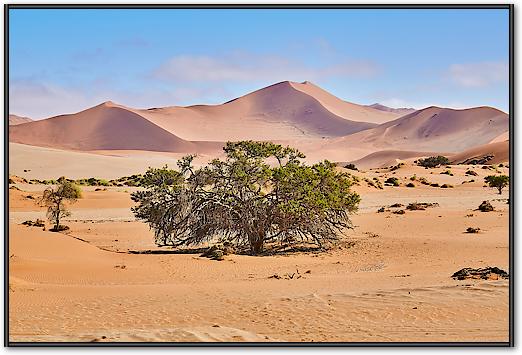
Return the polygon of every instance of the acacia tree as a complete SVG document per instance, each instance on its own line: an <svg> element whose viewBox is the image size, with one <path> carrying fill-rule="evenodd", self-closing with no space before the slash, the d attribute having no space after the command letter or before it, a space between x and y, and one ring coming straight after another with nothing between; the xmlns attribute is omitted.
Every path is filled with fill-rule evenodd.
<svg viewBox="0 0 522 355"><path fill-rule="evenodd" d="M499 194L502 194L502 191L504 187L508 186L509 182L509 177L505 175L489 175L484 178L485 182L488 183L489 186L493 188L497 188L499 192Z"/></svg>
<svg viewBox="0 0 522 355"><path fill-rule="evenodd" d="M428 157L424 159L418 159L417 161L417 165L428 168L434 168L443 165L448 165L450 162L448 158L444 156L434 156Z"/></svg>
<svg viewBox="0 0 522 355"><path fill-rule="evenodd" d="M40 202L42 205L47 207L47 217L54 226L50 231L60 231L60 219L69 216L70 214L65 205L65 202L73 203L79 198L81 198L81 191L79 187L72 182L68 181L63 177L57 180L57 186L47 188L44 192Z"/></svg>
<svg viewBox="0 0 522 355"><path fill-rule="evenodd" d="M265 243L275 241L291 244L299 242L309 242L320 246L338 239L338 232L352 226L348 215L356 210L361 197L350 190L352 180L349 174L336 172L334 164L326 161L312 165L305 165L301 160L306 157L298 150L268 142L243 141L239 142L228 142L224 148L226 159L213 159L206 167L195 169L192 164L194 156L187 156L178 162L179 171L171 170L166 166L161 169L149 169L142 180L146 190L133 193L131 198L138 203L133 209L136 218L145 221L155 231L155 244L175 246L194 245L216 237L240 246L248 246L253 255L263 251Z"/></svg>

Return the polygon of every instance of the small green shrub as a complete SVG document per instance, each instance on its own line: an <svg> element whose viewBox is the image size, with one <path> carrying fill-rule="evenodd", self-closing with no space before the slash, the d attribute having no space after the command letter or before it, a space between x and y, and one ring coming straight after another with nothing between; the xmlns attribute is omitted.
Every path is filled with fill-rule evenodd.
<svg viewBox="0 0 522 355"><path fill-rule="evenodd" d="M411 187L409 188L416 187L414 186L416 185L411 182L407 184L406 187Z"/></svg>
<svg viewBox="0 0 522 355"><path fill-rule="evenodd" d="M355 164L351 163L348 164L343 167L350 170L359 171L357 167L356 168Z"/></svg>
<svg viewBox="0 0 522 355"><path fill-rule="evenodd" d="M487 212L494 211L494 208L490 202L486 200L487 201L484 201L479 205L478 210L480 210L482 212Z"/></svg>
<svg viewBox="0 0 522 355"><path fill-rule="evenodd" d="M386 180L385 181L385 185L390 186L400 186L399 179L395 177L391 177Z"/></svg>
<svg viewBox="0 0 522 355"><path fill-rule="evenodd" d="M472 233L474 234L479 233L480 229L480 228L469 227L466 229L466 233Z"/></svg>

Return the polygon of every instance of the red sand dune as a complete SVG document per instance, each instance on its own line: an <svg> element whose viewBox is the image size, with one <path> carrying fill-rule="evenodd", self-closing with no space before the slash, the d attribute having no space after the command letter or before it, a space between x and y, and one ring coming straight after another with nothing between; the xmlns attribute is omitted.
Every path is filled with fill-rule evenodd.
<svg viewBox="0 0 522 355"><path fill-rule="evenodd" d="M461 110L435 107L429 107L398 118L399 114L343 101L309 82L299 83L284 81L256 91L220 105L204 105L142 109L134 109L108 102L75 114L61 116L9 127L10 142L62 149L89 151L132 150L184 153L210 153L221 152L220 148L225 141L251 140L269 140L298 147L313 160L329 159L335 161L352 161L378 151L437 152L450 152L455 153L502 138L509 128L509 119L506 113L490 107L480 107Z"/></svg>
<svg viewBox="0 0 522 355"><path fill-rule="evenodd" d="M331 146L341 149L348 147L367 147L372 151L394 149L399 150L459 152L475 146L485 144L509 129L509 118L506 113L490 107L479 107L461 110L442 108L432 106L409 114L393 121L387 122L377 127L342 138L332 140Z"/></svg>
<svg viewBox="0 0 522 355"><path fill-rule="evenodd" d="M194 143L186 141L159 127L137 114L110 102L102 104L75 114L58 116L40 121L36 121L22 125L12 126L8 129L10 142L14 142L40 146L76 150L127 150L170 151L194 151Z"/></svg>
<svg viewBox="0 0 522 355"><path fill-rule="evenodd" d="M505 162L509 162L509 140L504 140L504 141L482 145L451 156L449 158L452 162L457 164L461 163L465 163L473 159L479 159L486 156L491 155L495 156L486 163L491 164L496 164Z"/></svg>
<svg viewBox="0 0 522 355"><path fill-rule="evenodd" d="M187 107L172 107L143 110L133 110L159 126L187 140L219 141L252 139L257 140L280 140L329 137L339 137L374 127L379 123L396 118L398 114L392 114L343 101L308 82L300 84L286 81L269 86L220 105L199 105Z"/></svg>

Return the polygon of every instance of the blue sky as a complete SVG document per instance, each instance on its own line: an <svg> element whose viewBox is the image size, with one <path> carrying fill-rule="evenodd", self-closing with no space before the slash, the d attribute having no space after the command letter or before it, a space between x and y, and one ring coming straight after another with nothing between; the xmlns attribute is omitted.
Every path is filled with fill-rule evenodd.
<svg viewBox="0 0 522 355"><path fill-rule="evenodd" d="M508 111L508 86L509 31L508 10L353 10L121 10L46 10L10 9L9 53L10 57L10 112L37 118L78 111L108 100L134 107L152 107L223 102L282 80L302 81L309 80L347 101L364 104L378 102L392 106L424 107L434 105L460 108L487 105Z"/></svg>

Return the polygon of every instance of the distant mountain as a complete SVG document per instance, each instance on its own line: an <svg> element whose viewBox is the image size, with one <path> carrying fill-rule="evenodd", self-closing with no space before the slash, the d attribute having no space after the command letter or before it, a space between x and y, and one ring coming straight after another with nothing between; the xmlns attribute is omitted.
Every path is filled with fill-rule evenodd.
<svg viewBox="0 0 522 355"><path fill-rule="evenodd" d="M30 122L34 121L31 118L19 116L13 114L9 114L9 125L16 125Z"/></svg>
<svg viewBox="0 0 522 355"><path fill-rule="evenodd" d="M95 150L138 150L176 152L189 152L198 150L194 143L186 141L159 127L144 118L125 108L111 102L107 102L75 114L58 116L47 119L9 127L9 138L10 142L22 143L32 145L65 149L90 151Z"/></svg>
<svg viewBox="0 0 522 355"><path fill-rule="evenodd" d="M219 105L198 105L186 107L172 107L143 110L133 110L159 126L187 140L197 140L220 141L246 139L271 140L304 139L339 137L377 126L377 124L397 118L399 114L387 113L360 105L345 102L309 82L299 83L285 81L261 89Z"/></svg>
<svg viewBox="0 0 522 355"><path fill-rule="evenodd" d="M377 103L374 104L366 106L368 107L382 111L387 112L395 113L400 115L404 115L417 111L413 108L393 108Z"/></svg>
<svg viewBox="0 0 522 355"><path fill-rule="evenodd" d="M509 127L509 118L506 113L490 107L478 107L460 110L432 106L406 115L343 101L309 82L298 83L285 81L261 89L219 105L198 105L186 107L175 106L162 108L136 109L108 102L74 114L64 115L8 127L10 142L70 150L92 151L107 150L134 150L185 153L204 153L213 156L220 154L223 142L243 140L269 140L298 147L312 160L352 161L379 151L406 151L395 158L387 153L381 153L392 159L432 152L458 153L471 148L506 138ZM373 156L366 160L380 160L386 156Z"/></svg>
<svg viewBox="0 0 522 355"><path fill-rule="evenodd" d="M220 105L198 105L186 107L173 107L142 109L134 109L109 102L75 114L64 115L34 122L21 128L10 128L10 141L20 143L65 149L86 150L120 150L124 149L178 152L196 146L190 141L224 142L230 140L286 140L340 137L375 127L377 123L395 119L398 115L343 101L307 81L300 84L286 81L269 86Z"/></svg>
<svg viewBox="0 0 522 355"><path fill-rule="evenodd" d="M491 142L495 138L509 130L509 116L502 111L489 107L478 107L460 110L436 107L431 106L370 129L343 137L329 140L324 142L313 142L302 146L303 150L311 152L316 159L319 155L328 152L328 158L335 161L353 161L375 152L384 151L411 151L422 154L422 152L439 152L456 153Z"/></svg>
<svg viewBox="0 0 522 355"><path fill-rule="evenodd" d="M488 164L497 164L502 163L509 162L509 141L506 140L477 146L449 157L450 161L455 164L465 164L469 163L473 161L483 161Z"/></svg>

